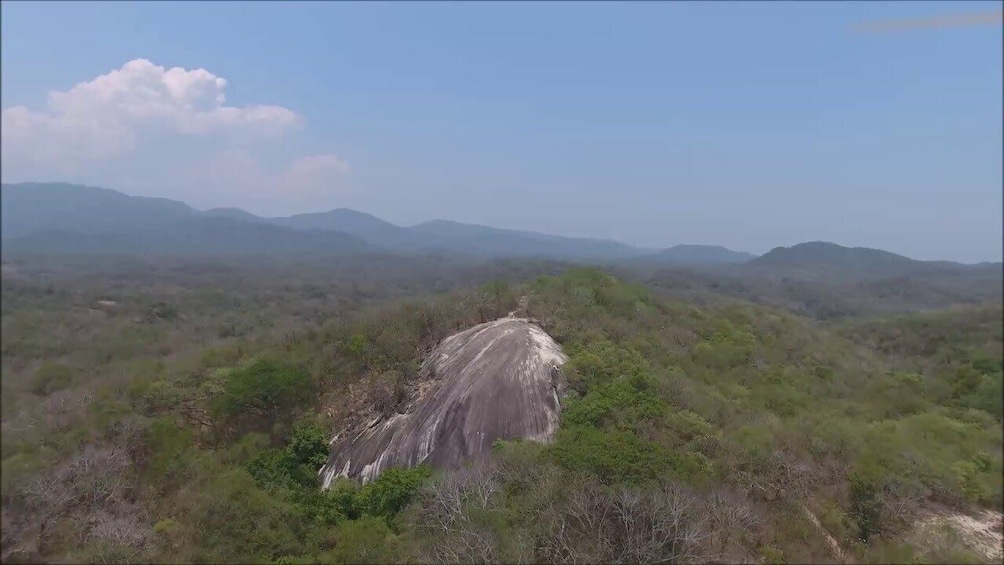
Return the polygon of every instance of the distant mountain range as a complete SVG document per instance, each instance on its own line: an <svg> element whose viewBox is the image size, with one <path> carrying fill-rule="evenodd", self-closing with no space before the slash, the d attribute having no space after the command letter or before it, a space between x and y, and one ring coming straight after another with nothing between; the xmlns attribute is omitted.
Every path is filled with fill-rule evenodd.
<svg viewBox="0 0 1004 565"><path fill-rule="evenodd" d="M5 251L19 252L62 253L272 254L279 253L339 254L360 252L383 253L447 253L486 257L531 257L599 261L635 256L650 252L613 241L555 236L437 220L409 227L398 226L368 214L348 209L265 219L236 208L216 208L202 212L175 200L130 196L110 189L53 183L2 184L2 222L0 228Z"/></svg>
<svg viewBox="0 0 1004 565"><path fill-rule="evenodd" d="M645 264L656 268L682 266L734 269L753 274L763 272L798 274L837 271L866 272L882 276L898 276L926 270L964 268L958 263L918 261L881 250L843 247L832 243L815 242L777 248L760 257L712 245L679 245L658 251L638 248L610 240L566 237L438 220L407 227L395 225L372 215L346 208L284 217L263 218L234 207L199 211L183 203L169 199L131 196L109 189L57 183L3 184L0 190L0 234L5 252L64 254L85 253L201 255L338 255L368 253L414 254L442 253L485 258L542 258L579 261ZM998 263L967 268L995 269Z"/></svg>

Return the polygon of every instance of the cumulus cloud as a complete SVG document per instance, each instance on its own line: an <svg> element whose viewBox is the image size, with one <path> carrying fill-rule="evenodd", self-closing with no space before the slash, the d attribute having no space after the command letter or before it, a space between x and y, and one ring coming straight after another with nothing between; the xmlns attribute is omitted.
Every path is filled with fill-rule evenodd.
<svg viewBox="0 0 1004 565"><path fill-rule="evenodd" d="M129 192L180 198L196 206L239 206L257 203L270 209L326 197L345 189L345 183L338 180L349 172L349 164L341 157L327 153L277 158L273 141L284 140L305 122L300 113L278 105L228 105L226 94L227 80L205 69L165 68L145 59L135 59L112 71L62 91L51 91L41 107L15 106L2 109L2 152L4 181L53 180L103 185ZM288 155L288 144L281 153Z"/></svg>
<svg viewBox="0 0 1004 565"><path fill-rule="evenodd" d="M221 134L236 134L244 136L278 136L293 130L301 123L301 116L286 108L272 105L256 105L240 107L226 105L226 80L204 69L164 68L144 59L136 59L111 72L74 86L67 91L50 91L45 109L35 111L23 105L2 109L2 146L5 158L20 164L48 165L64 170L126 154L139 148L145 138L166 134L185 136L207 136Z"/></svg>

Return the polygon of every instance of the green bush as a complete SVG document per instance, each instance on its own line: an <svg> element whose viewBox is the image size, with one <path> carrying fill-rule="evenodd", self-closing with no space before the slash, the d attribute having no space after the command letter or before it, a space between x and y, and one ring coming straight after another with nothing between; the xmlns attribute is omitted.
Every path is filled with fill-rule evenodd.
<svg viewBox="0 0 1004 565"><path fill-rule="evenodd" d="M591 386L610 382L621 377L627 378L647 375L649 371L648 363L639 352L631 348L619 347L608 341L592 342L571 353L568 365L568 370L578 373L582 380Z"/></svg>
<svg viewBox="0 0 1004 565"><path fill-rule="evenodd" d="M405 507L412 499L418 489L432 473L427 466L420 466L413 469L391 468L384 470L378 477L361 488L355 498L355 505L361 513L373 516L392 517Z"/></svg>
<svg viewBox="0 0 1004 565"><path fill-rule="evenodd" d="M971 393L960 398L960 403L965 406L969 406L986 412L992 415L999 421L1004 417L1004 376L1000 372L985 375Z"/></svg>
<svg viewBox="0 0 1004 565"><path fill-rule="evenodd" d="M360 488L358 483L354 480L343 478L338 478L328 488L321 491L320 498L317 503L317 519L326 524L336 524L348 519L355 519L359 517L359 511L356 499Z"/></svg>
<svg viewBox="0 0 1004 565"><path fill-rule="evenodd" d="M666 413L662 423L670 447L680 448L706 438L716 436L714 427L700 416L688 410L673 410Z"/></svg>
<svg viewBox="0 0 1004 565"><path fill-rule="evenodd" d="M319 425L312 424L304 424L294 428L293 432L287 447L297 464L318 469L326 463L329 453L328 441Z"/></svg>
<svg viewBox="0 0 1004 565"><path fill-rule="evenodd" d="M300 487L309 487L311 478L309 473L302 471L289 449L270 449L262 452L248 463L247 470L255 480L262 488L270 490L279 489L296 489Z"/></svg>
<svg viewBox="0 0 1004 565"><path fill-rule="evenodd" d="M405 546L389 527L385 521L375 517L365 517L358 520L344 523L337 532L337 542L335 548L322 561L332 561L336 563L382 564L401 561L405 556Z"/></svg>
<svg viewBox="0 0 1004 565"><path fill-rule="evenodd" d="M351 354L358 357L362 357L368 346L368 341L365 335L355 334L350 337L346 345L347 351Z"/></svg>
<svg viewBox="0 0 1004 565"><path fill-rule="evenodd" d="M297 555L303 550L307 525L295 506L259 489L250 475L242 469L223 470L199 488L196 498L192 500L186 525L193 540L204 553L203 557L191 560L214 562L249 562L270 561L285 555Z"/></svg>
<svg viewBox="0 0 1004 565"><path fill-rule="evenodd" d="M602 430L590 427L580 426L560 429L550 450L555 460L566 469L587 471L606 483L639 483L656 479L682 467L680 459L666 451L657 444L640 438L632 432L616 430Z"/></svg>
<svg viewBox="0 0 1004 565"><path fill-rule="evenodd" d="M176 424L171 418L161 417L153 419L146 433L146 450L149 455L147 469L157 478L158 482L167 483L174 483L183 479L188 466L188 451L192 448L193 436L191 431Z"/></svg>
<svg viewBox="0 0 1004 565"><path fill-rule="evenodd" d="M949 382L952 388L953 399L958 399L970 395L975 392L983 381L984 375L970 365L963 365L955 370L953 374L949 377Z"/></svg>
<svg viewBox="0 0 1004 565"><path fill-rule="evenodd" d="M664 414L668 406L650 390L639 390L639 386L645 387L646 381L640 380L633 382L622 380L618 382L605 384L595 387L583 398L570 400L562 415L563 424L567 426L588 426L601 427L612 426L624 429L636 429L647 422L657 418Z"/></svg>
<svg viewBox="0 0 1004 565"><path fill-rule="evenodd" d="M35 394L41 396L47 396L57 391L67 388L72 384L75 371L70 367L63 364L46 361L41 366L35 373L31 385L31 391Z"/></svg>
<svg viewBox="0 0 1004 565"><path fill-rule="evenodd" d="M858 530L857 534L859 539L867 542L871 536L880 530L881 504L875 477L865 474L855 473L849 477L852 503L851 515L856 524Z"/></svg>
<svg viewBox="0 0 1004 565"><path fill-rule="evenodd" d="M320 428L312 423L295 427L288 443L284 448L267 450L262 452L248 463L248 471L263 488L284 488L288 489L307 488L317 488L317 470L326 462L328 455L328 445Z"/></svg>

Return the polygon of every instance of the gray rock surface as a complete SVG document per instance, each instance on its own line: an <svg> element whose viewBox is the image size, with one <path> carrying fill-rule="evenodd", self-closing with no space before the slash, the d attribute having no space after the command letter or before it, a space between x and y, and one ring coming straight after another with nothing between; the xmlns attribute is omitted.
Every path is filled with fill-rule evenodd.
<svg viewBox="0 0 1004 565"><path fill-rule="evenodd" d="M426 462L437 468L457 468L464 460L489 452L495 440L521 438L537 441L548 441L558 426L560 409L558 392L560 367L567 359L558 344L538 326L523 318L508 317L476 326L448 337L431 352L422 367L422 377L431 384L406 413L375 420L361 432L333 439L330 460L320 471L326 489L338 475L370 481L389 466L410 467Z"/></svg>

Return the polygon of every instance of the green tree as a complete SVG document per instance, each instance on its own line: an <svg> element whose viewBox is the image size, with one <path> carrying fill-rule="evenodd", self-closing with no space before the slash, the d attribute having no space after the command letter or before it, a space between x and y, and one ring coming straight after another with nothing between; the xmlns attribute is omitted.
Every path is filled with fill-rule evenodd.
<svg viewBox="0 0 1004 565"><path fill-rule="evenodd" d="M292 410L308 402L314 395L314 384L308 372L300 367L282 364L269 360L261 359L246 367L233 370L227 377L221 394L213 401L212 407L215 415L231 418L254 416L266 418L270 426L283 417L289 415Z"/></svg>

